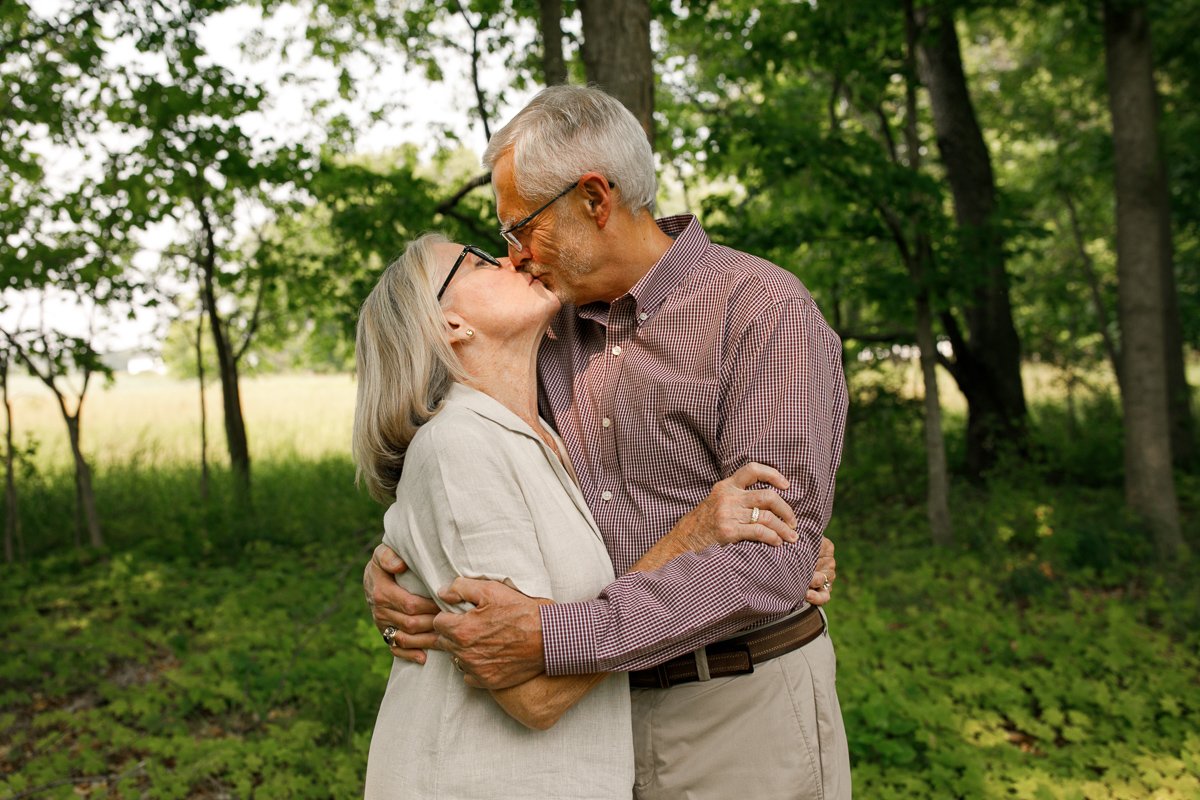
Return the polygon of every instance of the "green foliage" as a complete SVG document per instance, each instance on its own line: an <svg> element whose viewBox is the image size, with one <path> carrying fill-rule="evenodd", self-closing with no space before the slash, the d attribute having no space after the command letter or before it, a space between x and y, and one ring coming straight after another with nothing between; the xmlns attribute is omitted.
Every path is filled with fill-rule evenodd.
<svg viewBox="0 0 1200 800"><path fill-rule="evenodd" d="M107 471L99 483L114 549L108 554L43 555L23 567L6 567L0 598L3 650L0 667L0 781L11 794L58 782L65 776L111 776L100 783L118 796L181 797L213 792L271 797L348 797L358 793L373 718L389 665L361 608L360 569L378 538L378 508L348 487L353 472L345 462L265 464L256 476L256 506L250 518L236 516L224 491L200 505L191 469L148 473L135 469ZM62 549L61 535L47 539L47 530L70 527L64 514L26 520L30 536L41 553ZM71 488L60 479L26 494L25 508L53 508ZM60 786L50 796L70 795L80 779ZM217 487L224 487L229 476L218 474Z"/></svg>
<svg viewBox="0 0 1200 800"><path fill-rule="evenodd" d="M830 620L839 654L839 692L850 741L856 794L873 798L1056 798L1193 797L1200 789L1200 689L1200 584L1191 572L1149 564L1145 537L1122 514L1118 417L1103 399L1066 408L1048 404L1034 407L1039 448L1057 455L1036 466L1001 467L985 486L956 485L953 500L960 547L936 554L928 548L922 481L896 478L923 475L919 410L884 373L855 376L856 399L830 534L838 544L839 578ZM65 471L24 474L22 509L32 560L4 570L0 602L0 783L10 794L50 785L46 797L89 791L116 797L256 796L358 797L376 707L386 682L389 660L361 604L360 570L379 534L380 508L351 487L352 466L339 458L311 462L260 458L253 512L237 512L226 472L218 470L209 502L200 502L194 468L110 464L95 476L111 548L107 552L66 553L72 484ZM1180 494L1185 520L1200 516L1200 479L1182 474ZM962 420L950 418L950 450L962 448Z"/></svg>

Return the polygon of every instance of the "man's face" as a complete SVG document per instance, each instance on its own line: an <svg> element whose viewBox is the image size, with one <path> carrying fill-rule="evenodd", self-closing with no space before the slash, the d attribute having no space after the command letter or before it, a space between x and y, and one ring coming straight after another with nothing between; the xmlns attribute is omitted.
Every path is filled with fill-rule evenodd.
<svg viewBox="0 0 1200 800"><path fill-rule="evenodd" d="M595 250L594 238L595 226L579 211L577 192L569 192L515 233L522 244L521 251L509 245L509 255L515 267L539 279L565 303L580 305L602 299L596 292L596 272L602 262ZM540 203L527 202L521 195L510 152L495 162L492 175L498 215L501 225L507 227L531 213Z"/></svg>

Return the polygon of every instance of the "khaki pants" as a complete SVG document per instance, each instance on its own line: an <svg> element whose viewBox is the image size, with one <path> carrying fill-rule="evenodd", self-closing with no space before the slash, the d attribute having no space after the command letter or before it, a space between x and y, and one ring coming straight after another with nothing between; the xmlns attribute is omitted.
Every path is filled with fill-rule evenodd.
<svg viewBox="0 0 1200 800"><path fill-rule="evenodd" d="M835 686L836 661L828 630L804 647L756 666L752 674L686 684L665 689L632 689L636 779L633 796L639 800L724 800L735 799L842 800L851 796L848 748Z"/></svg>

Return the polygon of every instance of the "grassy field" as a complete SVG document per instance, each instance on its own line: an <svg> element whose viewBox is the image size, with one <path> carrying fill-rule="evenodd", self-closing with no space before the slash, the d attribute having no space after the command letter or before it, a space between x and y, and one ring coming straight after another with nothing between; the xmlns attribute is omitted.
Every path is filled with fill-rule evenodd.
<svg viewBox="0 0 1200 800"><path fill-rule="evenodd" d="M247 380L244 398L255 462L253 507L237 506L219 469L207 504L197 494L196 387L159 378L126 379L89 399L84 443L97 465L97 491L110 547L102 553L71 548L73 496L61 426L41 387L23 382L15 393L18 442L32 435L40 444L21 474L27 560L4 568L0 585L0 797L361 797L361 772L390 661L365 613L358 584L362 565L379 536L380 509L354 488L346 451L354 389L348 378L301 376ZM840 580L830 619L839 653L839 689L852 750L856 796L868 798L1200 798L1200 582L1191 566L1153 564L1145 536L1121 509L1119 426L1112 401L1082 398L1077 419L1067 420L1049 372L1034 407L1042 460L998 473L984 486L955 482L953 504L959 547L937 554L926 545L919 418L907 391L883 393L853 411L831 535L838 543ZM1180 474L1180 494L1192 547L1200 549L1200 475ZM211 391L210 454L219 460L223 444L217 394ZM961 448L961 416L948 420L951 453ZM883 383L903 389L907 378L896 372Z"/></svg>
<svg viewBox="0 0 1200 800"><path fill-rule="evenodd" d="M148 466L199 462L200 438L199 390L195 381L181 381L153 375L121 376L113 386L98 385L89 390L84 411L84 449L99 466L134 462ZM348 453L355 390L352 377L344 375L279 375L243 380L241 390L252 459L310 459ZM39 442L37 463L49 467L71 463L64 423L52 395L43 385L29 378L18 378L11 389L15 431L19 442L29 435ZM225 461L220 385L207 386L206 405L209 423L209 459Z"/></svg>

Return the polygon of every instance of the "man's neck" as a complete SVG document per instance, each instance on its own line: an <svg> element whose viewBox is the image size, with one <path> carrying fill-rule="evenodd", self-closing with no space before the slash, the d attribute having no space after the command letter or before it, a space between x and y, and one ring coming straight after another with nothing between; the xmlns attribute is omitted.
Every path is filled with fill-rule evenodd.
<svg viewBox="0 0 1200 800"><path fill-rule="evenodd" d="M659 228L652 214L646 209L636 215L622 215L618 222L616 215L605 233L610 243L606 252L613 253L613 259L603 267L612 277L605 288L603 300L610 302L626 294L657 264L672 245L674 240Z"/></svg>

